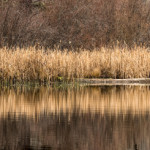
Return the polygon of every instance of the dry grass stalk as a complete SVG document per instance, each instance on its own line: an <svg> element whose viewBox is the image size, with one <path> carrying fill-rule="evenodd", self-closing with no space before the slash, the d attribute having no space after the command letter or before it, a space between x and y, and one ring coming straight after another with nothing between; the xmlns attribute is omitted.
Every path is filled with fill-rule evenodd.
<svg viewBox="0 0 150 150"><path fill-rule="evenodd" d="M6 48L0 49L0 77L3 82L5 80L10 81L14 80L19 81L31 81L35 80L40 81L46 81L57 80L60 76L64 79L85 78L148 78L150 74L150 52L145 48L136 47L130 50L125 48L123 49L117 47L113 49L102 48L98 50L96 49L92 51L84 50L80 50L79 52L67 51L68 50L62 51L56 49L54 50L49 50L45 52L43 49L37 51L33 46L27 49L23 49L9 50Z"/></svg>

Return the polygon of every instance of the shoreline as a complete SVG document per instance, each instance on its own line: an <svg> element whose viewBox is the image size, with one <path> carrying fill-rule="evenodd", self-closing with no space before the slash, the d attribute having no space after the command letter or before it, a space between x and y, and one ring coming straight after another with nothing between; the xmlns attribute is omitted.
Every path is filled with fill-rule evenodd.
<svg viewBox="0 0 150 150"><path fill-rule="evenodd" d="M85 84L93 86L93 85L97 86L95 85L150 85L150 78L138 78L122 79L110 79L112 78L108 79L104 79L94 78L96 79L92 78L94 79L90 78L92 79L84 78L79 78L81 79L77 79L77 83L78 82L81 84Z"/></svg>
<svg viewBox="0 0 150 150"><path fill-rule="evenodd" d="M72 86L70 87L79 86L106 86L127 85L146 85L150 86L150 78L137 78L121 79L103 78L76 78L72 80L62 80L50 81L46 81L42 82L37 80L25 81L17 81L13 82L5 81L1 81L0 86L1 87L6 87L4 86L10 87L15 86L13 87L22 86L27 86L32 87L45 86L50 87L48 86L61 87L67 87Z"/></svg>

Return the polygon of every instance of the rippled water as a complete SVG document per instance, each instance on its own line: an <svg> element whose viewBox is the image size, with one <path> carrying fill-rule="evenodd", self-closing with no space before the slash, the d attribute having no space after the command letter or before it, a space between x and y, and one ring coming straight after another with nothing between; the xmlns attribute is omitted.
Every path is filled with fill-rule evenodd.
<svg viewBox="0 0 150 150"><path fill-rule="evenodd" d="M25 87L15 88L4 88L0 90L0 150L78 150L150 150L150 86L100 86L98 87L84 87L64 89L55 89L50 87L30 88Z"/></svg>

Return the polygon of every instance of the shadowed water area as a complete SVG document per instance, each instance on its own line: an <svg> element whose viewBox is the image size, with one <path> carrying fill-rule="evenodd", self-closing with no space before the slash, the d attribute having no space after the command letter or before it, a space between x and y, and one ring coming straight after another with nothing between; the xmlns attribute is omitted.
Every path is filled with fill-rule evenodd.
<svg viewBox="0 0 150 150"><path fill-rule="evenodd" d="M44 87L32 88L34 87L2 88L0 91L0 150L74 150L150 150L150 86L95 86L93 87L82 87L62 89L49 87Z"/></svg>

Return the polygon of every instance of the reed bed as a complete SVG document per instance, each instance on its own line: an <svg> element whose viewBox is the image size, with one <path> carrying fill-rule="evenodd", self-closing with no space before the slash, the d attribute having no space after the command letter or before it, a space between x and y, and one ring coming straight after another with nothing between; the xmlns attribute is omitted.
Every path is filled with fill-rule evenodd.
<svg viewBox="0 0 150 150"><path fill-rule="evenodd" d="M26 49L18 49L12 50L5 48L0 49L0 76L1 82L5 81L9 82L22 81L36 81L40 82L62 80L72 80L76 78L120 78L124 79L129 78L150 78L150 51L146 48L137 47L130 49L117 47L112 49L106 48L96 49L91 51L83 49L84 50L74 51L63 50L63 51L55 49L56 50L49 50L45 51L44 49L38 49L38 51L35 47L31 47Z"/></svg>

